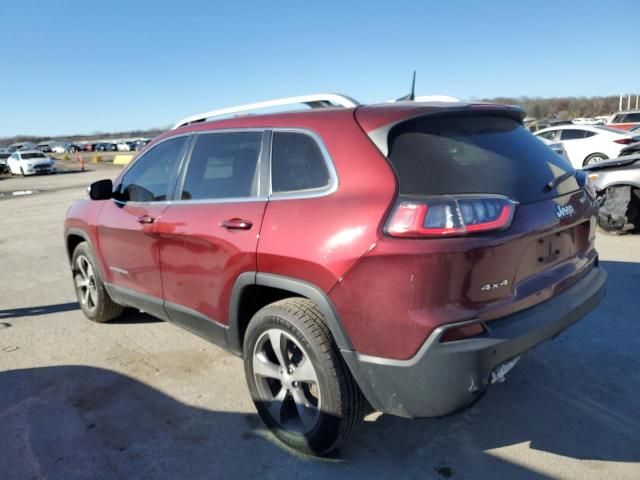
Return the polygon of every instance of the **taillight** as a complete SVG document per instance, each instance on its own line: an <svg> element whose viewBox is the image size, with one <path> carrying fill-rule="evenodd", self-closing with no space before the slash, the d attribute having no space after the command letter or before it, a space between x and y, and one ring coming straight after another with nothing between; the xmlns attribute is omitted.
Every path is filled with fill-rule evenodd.
<svg viewBox="0 0 640 480"><path fill-rule="evenodd" d="M407 238L459 236L475 233L506 229L510 226L516 207L516 203L506 197L496 196L461 195L434 198L416 199L401 198L394 207L387 224L386 231L389 236Z"/></svg>
<svg viewBox="0 0 640 480"><path fill-rule="evenodd" d="M634 140L633 138L621 138L623 139L614 140L615 143L619 144L628 145L636 142Z"/></svg>

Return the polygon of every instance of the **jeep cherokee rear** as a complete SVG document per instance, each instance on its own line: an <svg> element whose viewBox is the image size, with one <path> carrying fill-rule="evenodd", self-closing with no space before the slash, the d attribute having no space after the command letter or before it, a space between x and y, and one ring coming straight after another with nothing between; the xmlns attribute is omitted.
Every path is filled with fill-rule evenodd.
<svg viewBox="0 0 640 480"><path fill-rule="evenodd" d="M182 326L243 357L248 386L261 418L283 442L301 450L322 454L334 448L359 424L368 405L382 412L409 417L444 416L471 404L492 381L500 380L523 352L561 332L597 305L604 293L606 274L599 266L594 244L596 206L587 179L521 127L522 111L508 106L410 102L361 107L337 97L344 107L206 121L213 115L194 116L152 142L113 184L99 181L90 188L91 201L78 202L68 213L65 231L78 298L85 314L94 321L106 321L120 314L122 306L132 306ZM305 102L323 108L336 101L336 95L324 101L314 97Z"/></svg>

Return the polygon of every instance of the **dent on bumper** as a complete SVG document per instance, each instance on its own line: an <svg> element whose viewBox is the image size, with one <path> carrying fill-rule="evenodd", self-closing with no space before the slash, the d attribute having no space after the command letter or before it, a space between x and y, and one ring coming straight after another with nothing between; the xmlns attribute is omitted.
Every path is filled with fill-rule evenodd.
<svg viewBox="0 0 640 480"><path fill-rule="evenodd" d="M343 356L365 396L373 408L386 413L410 418L444 416L455 412L469 405L478 398L487 386L494 368L504 362L559 334L596 307L604 296L607 274L601 267L594 267L580 282L565 291L539 305L498 320L489 322L490 331L481 336L459 341L440 343L440 338L447 330L461 324L449 325L436 329L414 357L408 360L394 360L363 355L353 351L342 351Z"/></svg>

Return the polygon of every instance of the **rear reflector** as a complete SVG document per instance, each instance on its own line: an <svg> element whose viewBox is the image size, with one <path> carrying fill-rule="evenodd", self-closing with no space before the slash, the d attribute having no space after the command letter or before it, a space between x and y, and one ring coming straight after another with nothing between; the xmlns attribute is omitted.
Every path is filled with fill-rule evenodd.
<svg viewBox="0 0 640 480"><path fill-rule="evenodd" d="M515 211L516 203L505 197L499 196L451 196L420 200L400 199L393 211L388 222L386 231L390 236L407 238L457 236L504 229L510 225Z"/></svg>
<svg viewBox="0 0 640 480"><path fill-rule="evenodd" d="M478 335L485 333L485 329L481 323L475 323L468 325L451 329L446 331L442 337L440 338L440 342L447 342L461 340Z"/></svg>

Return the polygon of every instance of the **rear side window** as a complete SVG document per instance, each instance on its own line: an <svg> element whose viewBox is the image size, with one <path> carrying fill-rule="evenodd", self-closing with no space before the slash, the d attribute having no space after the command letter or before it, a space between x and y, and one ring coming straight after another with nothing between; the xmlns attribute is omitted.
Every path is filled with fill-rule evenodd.
<svg viewBox="0 0 640 480"><path fill-rule="evenodd" d="M120 183L115 190L115 198L122 201L146 202L167 200L171 183L176 173L178 164L181 158L187 137L177 137L163 142L154 147L137 160L126 173Z"/></svg>
<svg viewBox="0 0 640 480"><path fill-rule="evenodd" d="M578 189L577 181L573 178L561 183L556 190L548 191L544 188L551 180L573 169L570 164L537 139L517 121L506 117L479 115L425 117L402 123L391 130L389 137L389 159L398 177L400 194L408 195L485 194L500 194L522 203L529 203Z"/></svg>
<svg viewBox="0 0 640 480"><path fill-rule="evenodd" d="M258 159L260 154L262 139L262 132L231 132L223 133L202 134L198 136L188 166L182 190L181 198L185 200L196 199L212 199L250 197L257 193L258 166Z"/></svg>
<svg viewBox="0 0 640 480"><path fill-rule="evenodd" d="M297 132L274 132L272 141L271 170L272 193L279 193L323 188L329 185L330 178L328 169L323 155L316 141L309 135Z"/></svg>
<svg viewBox="0 0 640 480"><path fill-rule="evenodd" d="M570 140L587 138L595 135L595 132L585 130L573 129L566 129L561 131L561 135L560 140Z"/></svg>

